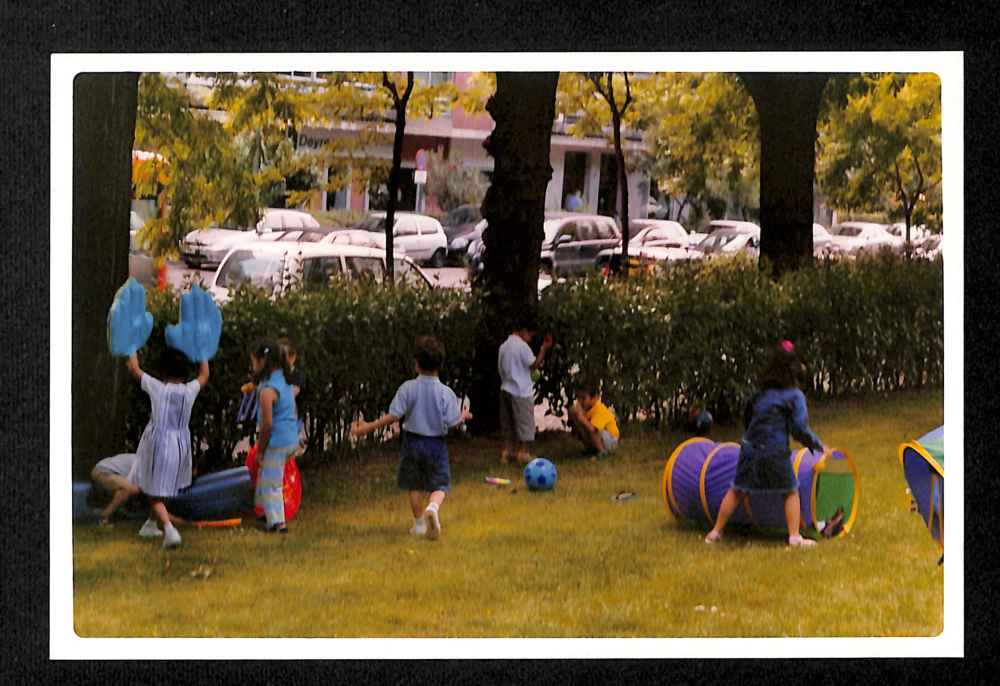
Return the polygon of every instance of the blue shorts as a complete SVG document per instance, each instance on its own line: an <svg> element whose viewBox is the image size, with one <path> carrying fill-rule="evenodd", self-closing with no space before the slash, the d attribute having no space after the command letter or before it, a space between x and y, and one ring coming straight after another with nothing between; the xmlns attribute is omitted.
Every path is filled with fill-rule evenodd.
<svg viewBox="0 0 1000 686"><path fill-rule="evenodd" d="M450 473L447 446L443 436L429 437L404 431L402 435L401 456L397 474L397 481L399 488L412 491L450 491Z"/></svg>

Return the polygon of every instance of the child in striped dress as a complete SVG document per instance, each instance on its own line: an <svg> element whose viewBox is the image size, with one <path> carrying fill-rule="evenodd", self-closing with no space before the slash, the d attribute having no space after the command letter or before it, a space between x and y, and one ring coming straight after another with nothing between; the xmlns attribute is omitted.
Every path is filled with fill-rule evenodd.
<svg viewBox="0 0 1000 686"><path fill-rule="evenodd" d="M181 537L172 523L164 501L176 495L179 490L190 485L192 474L192 456L189 423L194 400L210 378L208 361L199 362L197 379L188 380L191 365L183 352L166 347L161 360L162 382L142 370L134 353L127 359L126 366L150 398L151 406L150 419L141 437L137 451L137 459L128 477L149 500L151 514L140 530L139 535L148 538L164 535L163 548L171 548L181 545ZM157 520L164 526L162 532L157 525Z"/></svg>

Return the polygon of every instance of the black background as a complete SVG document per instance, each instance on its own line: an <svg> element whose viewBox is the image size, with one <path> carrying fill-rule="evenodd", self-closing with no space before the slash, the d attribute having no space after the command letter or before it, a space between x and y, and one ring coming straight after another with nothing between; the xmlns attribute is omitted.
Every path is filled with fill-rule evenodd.
<svg viewBox="0 0 1000 686"><path fill-rule="evenodd" d="M996 142L997 138L996 9L985 3L822 2L716 3L681 1L665 3L439 2L404 3L376 2L311 3L287 7L275 2L11 2L0 3L0 123L0 251L0 322L3 391L0 402L0 496L2 540L0 683L191 683L200 681L293 684L317 680L360 683L509 683L530 680L542 683L678 683L778 681L786 669L812 684L843 684L875 673L888 683L926 682L943 677L965 683L995 680L996 539L993 529L996 494L997 356L993 335L997 243ZM70 227L49 228L50 54L58 52L357 52L556 51L965 50L965 512L966 660L800 660L737 661L711 660L468 661L218 662L48 662L49 388L69 394L69 380L49 377L49 240L69 241Z"/></svg>

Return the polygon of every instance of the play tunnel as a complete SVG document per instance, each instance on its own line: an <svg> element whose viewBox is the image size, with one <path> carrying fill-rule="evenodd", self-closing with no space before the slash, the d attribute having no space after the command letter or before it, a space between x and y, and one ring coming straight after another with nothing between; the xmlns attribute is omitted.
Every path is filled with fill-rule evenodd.
<svg viewBox="0 0 1000 686"><path fill-rule="evenodd" d="M667 510L677 519L698 522L708 527L713 525L723 499L735 476L740 449L737 443L718 443L699 437L687 440L678 446L668 458L662 477L661 492ZM847 452L839 449L830 449L821 454L802 448L791 452L790 459L799 484L802 530L807 535L842 536L848 533L856 520L859 502L860 482L854 461ZM784 515L784 499L781 494L753 494L738 507L729 522L752 526L763 531L787 531Z"/></svg>
<svg viewBox="0 0 1000 686"><path fill-rule="evenodd" d="M900 444L898 454L913 502L933 538L943 547L943 514L944 492L943 486L944 474L944 425L914 440Z"/></svg>

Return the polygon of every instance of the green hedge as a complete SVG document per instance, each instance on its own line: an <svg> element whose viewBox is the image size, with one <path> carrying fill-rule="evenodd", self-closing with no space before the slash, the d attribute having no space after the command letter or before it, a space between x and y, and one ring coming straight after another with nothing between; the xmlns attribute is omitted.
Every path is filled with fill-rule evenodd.
<svg viewBox="0 0 1000 686"><path fill-rule="evenodd" d="M572 395L575 375L589 370L604 381L604 398L624 420L678 421L692 404L707 404L722 422L734 414L753 387L767 347L780 338L794 339L812 371L812 395L828 396L941 384L943 380L943 287L941 262L907 261L887 254L851 262L830 261L772 280L749 260L737 259L680 264L654 277L605 282L599 277L550 285L540 299L540 319L557 338L538 383L539 396L559 412ZM371 419L385 411L399 383L413 375L412 347L416 335L434 334L444 341L447 357L442 379L461 396L468 396L472 377L473 333L481 310L474 295L455 290L386 290L373 285L345 282L322 293L292 293L276 303L250 289L240 290L223 308L224 325L219 354L212 363L212 379L196 403L191 423L201 469L227 467L240 436L235 420L240 401L239 386L248 379L249 348L258 338L286 335L298 344L308 392L303 406L312 457L339 455L351 449L344 436L359 411ZM153 365L163 343L163 325L177 319L177 293L169 291L148 296L157 327L139 358L143 365ZM148 401L135 384L128 425L134 442L148 419Z"/></svg>

